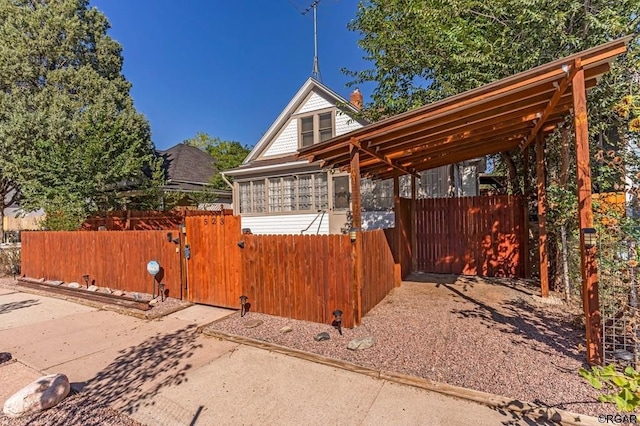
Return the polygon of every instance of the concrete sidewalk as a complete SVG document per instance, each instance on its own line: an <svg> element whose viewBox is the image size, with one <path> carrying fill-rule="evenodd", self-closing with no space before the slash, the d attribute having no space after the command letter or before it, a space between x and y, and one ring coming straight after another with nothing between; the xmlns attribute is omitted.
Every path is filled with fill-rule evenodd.
<svg viewBox="0 0 640 426"><path fill-rule="evenodd" d="M146 321L108 311L102 311L60 300L0 289L0 351L10 352L18 362L0 365L0 404L13 392L45 372L67 374L75 389L81 389L94 400L117 408L143 423L153 425L268 424L371 424L490 425L531 423L508 413L501 413L481 405L272 352L204 336L196 331L198 327L230 313L229 310L194 305L160 320Z"/></svg>

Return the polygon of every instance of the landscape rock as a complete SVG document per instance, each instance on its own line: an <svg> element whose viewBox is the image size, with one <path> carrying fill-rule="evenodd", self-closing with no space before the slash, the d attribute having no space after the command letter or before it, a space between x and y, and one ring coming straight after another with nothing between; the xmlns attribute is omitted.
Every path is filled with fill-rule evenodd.
<svg viewBox="0 0 640 426"><path fill-rule="evenodd" d="M323 341L331 339L329 333L325 332L322 332L314 336L314 340L319 341Z"/></svg>
<svg viewBox="0 0 640 426"><path fill-rule="evenodd" d="M57 280L52 280L45 282L48 284L59 286L63 284L63 281Z"/></svg>
<svg viewBox="0 0 640 426"><path fill-rule="evenodd" d="M0 364L2 364L11 360L12 358L12 357L11 353L5 352L0 352Z"/></svg>
<svg viewBox="0 0 640 426"><path fill-rule="evenodd" d="M102 291L107 294L111 294L113 293L113 289L112 291L111 289L107 287L108 288L104 288Z"/></svg>
<svg viewBox="0 0 640 426"><path fill-rule="evenodd" d="M113 292L113 295L116 296L123 296L124 294L124 292L119 290L117 290Z"/></svg>
<svg viewBox="0 0 640 426"><path fill-rule="evenodd" d="M351 350L360 350L367 349L373 347L375 343L375 339L371 336L359 338L354 339L348 343L347 348Z"/></svg>
<svg viewBox="0 0 640 426"><path fill-rule="evenodd" d="M261 320L253 319L255 320L250 320L245 323L245 327L248 328L255 328L263 324L263 321Z"/></svg>
<svg viewBox="0 0 640 426"><path fill-rule="evenodd" d="M79 283L75 282L72 282L68 284L67 287L72 288L74 288L78 289L82 287Z"/></svg>
<svg viewBox="0 0 640 426"><path fill-rule="evenodd" d="M92 285L88 287L87 290L88 291L94 292L98 291L99 288L97 286L93 285Z"/></svg>
<svg viewBox="0 0 640 426"><path fill-rule="evenodd" d="M287 325L287 326L282 327L280 330L283 334L289 333L293 331L293 329L292 327Z"/></svg>
<svg viewBox="0 0 640 426"><path fill-rule="evenodd" d="M40 277L37 281L41 282L45 282L45 278L43 276L41 279Z"/></svg>
<svg viewBox="0 0 640 426"><path fill-rule="evenodd" d="M158 304L160 301L160 299L159 298L155 298L151 300L150 299L149 304L150 306L154 306Z"/></svg>
<svg viewBox="0 0 640 426"><path fill-rule="evenodd" d="M54 374L46 376L40 378L23 388L6 400L3 409L4 414L10 417L20 417L24 415L36 413L54 406L64 399L68 394L70 390L70 384L67 376L60 374Z"/></svg>

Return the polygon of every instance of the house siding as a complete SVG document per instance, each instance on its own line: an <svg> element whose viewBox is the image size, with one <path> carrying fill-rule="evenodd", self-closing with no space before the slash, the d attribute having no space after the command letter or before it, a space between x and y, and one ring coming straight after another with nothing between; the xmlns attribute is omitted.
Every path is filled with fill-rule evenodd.
<svg viewBox="0 0 640 426"><path fill-rule="evenodd" d="M333 104L318 94L313 91L309 98L296 112L296 114L303 114L317 110L335 107L335 104Z"/></svg>
<svg viewBox="0 0 640 426"><path fill-rule="evenodd" d="M360 128L363 126L361 124L354 120L346 114L339 111L336 114L335 133L336 137L341 135Z"/></svg>
<svg viewBox="0 0 640 426"><path fill-rule="evenodd" d="M329 214L315 213L310 214L293 214L265 216L241 216L242 228L249 228L253 234L301 234L303 230L307 229L304 234L314 235L316 234L325 235L329 233Z"/></svg>
<svg viewBox="0 0 640 426"><path fill-rule="evenodd" d="M291 119L287 126L285 128L263 153L263 156L273 156L290 154L296 152L298 149L298 119Z"/></svg>

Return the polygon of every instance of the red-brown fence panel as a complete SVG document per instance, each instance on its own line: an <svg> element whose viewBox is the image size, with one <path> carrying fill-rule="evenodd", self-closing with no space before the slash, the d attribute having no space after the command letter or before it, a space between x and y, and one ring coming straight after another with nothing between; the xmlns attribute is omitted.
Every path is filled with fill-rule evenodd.
<svg viewBox="0 0 640 426"><path fill-rule="evenodd" d="M352 274L351 243L347 235L243 235L244 246L242 261L245 293L248 297L253 311L280 316L323 323L331 323L333 319L332 312L337 309L342 310L344 319L343 326L350 327L354 326L353 315Z"/></svg>
<svg viewBox="0 0 640 426"><path fill-rule="evenodd" d="M503 277L524 277L524 263L521 252L524 245L525 232L523 206L524 198L517 196L493 196L449 198L433 198L417 200L416 228L417 236L417 265L419 270L426 272Z"/></svg>
<svg viewBox="0 0 640 426"><path fill-rule="evenodd" d="M131 231L127 232L107 231L70 232L30 231L22 233L21 273L29 277L83 283L82 275L89 275L89 280L97 286L133 292L152 293L152 279L146 268L148 261L155 260L161 265L161 272L157 281L165 283L169 297L181 298L180 267L180 254L176 251L177 245L167 240L167 231ZM173 234L179 234L176 229Z"/></svg>
<svg viewBox="0 0 640 426"><path fill-rule="evenodd" d="M361 313L364 315L383 299L395 285L394 278L394 258L386 236L384 230L376 230L359 233L362 238L362 269L361 290L362 306Z"/></svg>
<svg viewBox="0 0 640 426"><path fill-rule="evenodd" d="M242 283L241 248L237 245L241 238L240 227L240 217L219 214L189 215L185 218L187 235L185 244L189 245L190 258L186 263L189 300L193 302L231 308L238 308L241 304L239 298L242 294Z"/></svg>

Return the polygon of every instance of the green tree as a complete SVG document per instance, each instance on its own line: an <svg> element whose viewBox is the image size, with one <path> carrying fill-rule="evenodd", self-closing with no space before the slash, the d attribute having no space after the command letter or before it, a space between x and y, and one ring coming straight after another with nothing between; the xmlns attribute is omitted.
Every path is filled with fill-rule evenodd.
<svg viewBox="0 0 640 426"><path fill-rule="evenodd" d="M212 137L205 133L198 132L195 137L184 141L186 143L204 150L212 156L215 160L216 167L219 172L229 170L239 166L251 151L249 147L236 141L229 141L223 140L218 137ZM213 188L218 189L226 190L230 189L226 182L225 183L222 177L218 172L212 179L211 183Z"/></svg>
<svg viewBox="0 0 640 426"><path fill-rule="evenodd" d="M75 228L90 212L115 207L124 202L120 195L122 190L135 186L147 189L157 186L148 176L155 176L160 163L155 157L148 121L136 111L129 93L130 85L121 73L122 63L121 46L106 34L110 26L105 16L95 8L90 8L88 0L26 0L18 1L0 0L0 171L20 186L23 206L26 210L43 208L51 218L67 218L54 221L57 228Z"/></svg>

